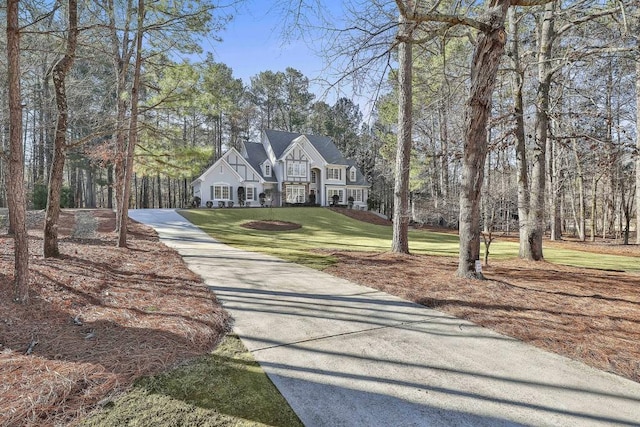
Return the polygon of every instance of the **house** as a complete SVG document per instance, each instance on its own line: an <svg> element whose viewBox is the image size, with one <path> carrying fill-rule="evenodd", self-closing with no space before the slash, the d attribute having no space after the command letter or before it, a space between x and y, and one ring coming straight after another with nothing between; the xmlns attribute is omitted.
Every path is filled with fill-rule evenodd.
<svg viewBox="0 0 640 427"><path fill-rule="evenodd" d="M193 195L200 198L200 205L209 207L246 205L251 206L282 206L293 204L314 203L323 206L328 206L333 203L333 197L337 196L339 204L348 205L352 196L354 208L366 209L369 187L363 175L352 160L347 160L329 137L272 130L267 130L262 133L261 143L249 142L244 143L241 150L230 149L198 178L192 183Z"/></svg>

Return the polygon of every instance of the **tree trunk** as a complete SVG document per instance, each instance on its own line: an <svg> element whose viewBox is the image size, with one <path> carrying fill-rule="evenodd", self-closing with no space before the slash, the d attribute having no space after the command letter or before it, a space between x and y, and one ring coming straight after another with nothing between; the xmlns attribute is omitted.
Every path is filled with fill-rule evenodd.
<svg viewBox="0 0 640 427"><path fill-rule="evenodd" d="M493 214L493 210L497 207L493 205L496 203L491 197L491 180L492 176L491 171L491 153L488 153L485 162L485 172L483 190L482 198L481 199L483 215L483 233L490 233L493 225L491 219ZM488 132L488 137L487 144L489 143L490 137L490 132Z"/></svg>
<svg viewBox="0 0 640 427"><path fill-rule="evenodd" d="M162 193L162 182L160 174L161 173L157 173L156 179L157 177L157 207L161 209L163 208Z"/></svg>
<svg viewBox="0 0 640 427"><path fill-rule="evenodd" d="M136 44L136 54L134 68L134 74L131 95L131 114L129 122L128 146L125 160L126 166L123 187L122 207L119 218L120 229L118 231L118 247L127 247L127 241L128 201L129 203L131 184L131 177L133 173L133 167L135 148L137 142L138 124L138 106L142 61L142 40L144 32L144 0L138 0L137 17Z"/></svg>
<svg viewBox="0 0 640 427"><path fill-rule="evenodd" d="M461 277L482 278L482 273L475 271L475 262L480 259L480 198L484 174L484 165L487 152L487 126L492 104L492 97L498 69L506 41L504 26L505 17L510 4L509 0L497 0L490 4L492 11L491 31L481 33L478 38L472 61L470 93L465 109L465 122L464 145L462 160L462 174L460 194L460 221L459 225L460 247L457 275Z"/></svg>
<svg viewBox="0 0 640 427"><path fill-rule="evenodd" d="M142 177L141 182L141 198L140 207L144 209L146 209L150 208L149 193L149 177L145 175L145 176Z"/></svg>
<svg viewBox="0 0 640 427"><path fill-rule="evenodd" d="M585 192L583 171L578 152L576 138L572 138L572 149L575 163L577 188L578 192L578 210L574 209L574 219L578 233L579 238L582 242L586 240L586 217ZM572 200L572 204L575 205L575 196Z"/></svg>
<svg viewBox="0 0 640 427"><path fill-rule="evenodd" d="M594 175L592 182L592 195L591 218L591 224L590 239L593 243L595 240L595 236L597 231L596 229L597 225L596 221L597 209L597 188L598 178Z"/></svg>
<svg viewBox="0 0 640 427"><path fill-rule="evenodd" d="M86 195L85 200L86 201L85 206L88 208L96 208L96 196L94 174L94 170L89 167L86 171L86 180L85 191Z"/></svg>
<svg viewBox="0 0 640 427"><path fill-rule="evenodd" d="M449 202L449 156L448 137L449 139L447 111L449 106L445 106L444 97L443 95L443 100L439 104L439 127L441 147L440 168L441 185L440 186L442 198L445 207Z"/></svg>
<svg viewBox="0 0 640 427"><path fill-rule="evenodd" d="M55 133L53 158L49 178L48 194L44 229L43 252L44 258L60 256L58 244L58 224L60 213L60 202L66 152L66 138L68 123L68 112L65 79L75 59L78 32L77 19L77 0L68 0L68 26L67 43L65 55L54 65L52 73L57 110L57 117Z"/></svg>
<svg viewBox="0 0 640 427"><path fill-rule="evenodd" d="M518 216L519 234L519 256L522 258L530 258L530 248L527 242L527 235L530 200L527 161L524 119L523 95L524 73L520 60L518 32L518 18L515 12L516 8L510 8L509 13L509 27L512 38L509 48L508 56L510 57L515 72L512 81L512 86L514 102L514 111L516 146L516 157L518 174L517 183Z"/></svg>
<svg viewBox="0 0 640 427"><path fill-rule="evenodd" d="M129 74L129 67L132 54L130 35L130 26L133 13L132 0L127 0L127 15L125 19L124 28L119 28L116 23L114 0L106 0L111 42L112 57L117 84L116 91L117 100L114 139L114 163L115 180L114 184L116 212L116 231L120 231L122 212L127 201L122 200L125 176L126 138L127 82ZM122 37L122 45L118 37Z"/></svg>
<svg viewBox="0 0 640 427"><path fill-rule="evenodd" d="M412 63L411 26L401 14L400 22L398 52L399 69L398 74L398 130L395 175L392 252L409 254L408 229L410 215L409 206L409 179L410 159L412 140Z"/></svg>
<svg viewBox="0 0 640 427"><path fill-rule="evenodd" d="M6 12L7 25L6 29L7 39L8 102L9 112L9 180L8 185L9 219L14 235L14 300L19 303L28 303L29 297L29 265L28 238L26 226L26 199L24 181L24 171L22 133L22 105L20 91L20 34L18 16L18 6L19 0L8 0Z"/></svg>
<svg viewBox="0 0 640 427"><path fill-rule="evenodd" d="M107 167L107 208L109 209L113 209L113 184L114 186L113 177L113 166L114 165L110 164Z"/></svg>
<svg viewBox="0 0 640 427"><path fill-rule="evenodd" d="M552 138L547 138L547 150L546 148L548 162L547 167L548 183L549 189L548 193L549 197L550 231L550 240L556 241L561 240L562 236L559 199L560 199L560 183L561 179L557 161L558 152L559 148Z"/></svg>
<svg viewBox="0 0 640 427"><path fill-rule="evenodd" d="M545 229L546 146L547 142L549 121L548 113L551 79L552 75L551 68L551 60L554 32L554 17L555 3L551 2L545 6L545 11L541 19L542 24L539 32L538 47L538 85L536 101L536 108L535 139L532 174L530 207L526 241L529 247L526 259L538 261L543 259L542 241Z"/></svg>
<svg viewBox="0 0 640 427"><path fill-rule="evenodd" d="M636 180L636 192L637 196L636 207L636 244L640 245L640 135L640 75L640 37L636 37L636 45L635 60L636 66L636 79L635 83L636 89L636 158L635 162ZM640 29L640 23L637 23L636 28Z"/></svg>

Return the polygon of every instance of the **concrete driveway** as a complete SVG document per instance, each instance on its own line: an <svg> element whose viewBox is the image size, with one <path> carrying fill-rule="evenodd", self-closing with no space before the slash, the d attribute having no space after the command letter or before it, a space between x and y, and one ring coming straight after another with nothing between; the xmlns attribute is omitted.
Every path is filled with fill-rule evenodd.
<svg viewBox="0 0 640 427"><path fill-rule="evenodd" d="M192 270L203 277L235 320L234 329L306 426L504 426L523 425L546 426L640 426L640 384L539 349L457 318L339 278L269 256L239 250L220 243L205 234L173 210L129 210L129 217L156 228L162 241L179 252Z"/></svg>

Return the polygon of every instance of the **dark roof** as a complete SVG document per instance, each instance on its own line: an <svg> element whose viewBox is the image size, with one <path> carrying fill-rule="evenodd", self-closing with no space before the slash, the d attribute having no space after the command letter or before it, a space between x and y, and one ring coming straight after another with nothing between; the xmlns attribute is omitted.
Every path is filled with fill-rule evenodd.
<svg viewBox="0 0 640 427"><path fill-rule="evenodd" d="M276 178L273 173L270 177L265 177L262 172L261 164L268 159L267 155L263 146L261 143L247 142L244 145L248 158L246 159L251 166L256 170L265 181L270 182L277 182Z"/></svg>
<svg viewBox="0 0 640 427"><path fill-rule="evenodd" d="M274 151L276 158L280 158L286 149L291 143L295 139L302 135L306 137L314 147L329 164L344 165L351 164L343 156L330 137L314 135L272 130L264 130L265 134L270 143Z"/></svg>

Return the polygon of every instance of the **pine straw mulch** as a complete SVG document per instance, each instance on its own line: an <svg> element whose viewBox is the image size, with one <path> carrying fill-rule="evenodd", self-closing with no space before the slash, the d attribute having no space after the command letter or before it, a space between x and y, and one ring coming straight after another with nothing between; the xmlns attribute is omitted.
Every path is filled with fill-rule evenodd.
<svg viewBox="0 0 640 427"><path fill-rule="evenodd" d="M4 229L0 238L0 403L0 425L56 425L72 423L101 401L106 402L109 396L127 388L138 377L155 373L212 350L229 328L229 318L214 296L202 283L201 279L189 270L177 253L160 243L154 230L130 221L127 249L115 248L114 213L106 210L91 211L98 226L83 238L71 237L76 229L77 211L63 211L60 223L60 259L42 259L42 221L32 223L30 229L30 304L22 306L12 303L13 242ZM32 354L25 354L31 345Z"/></svg>

